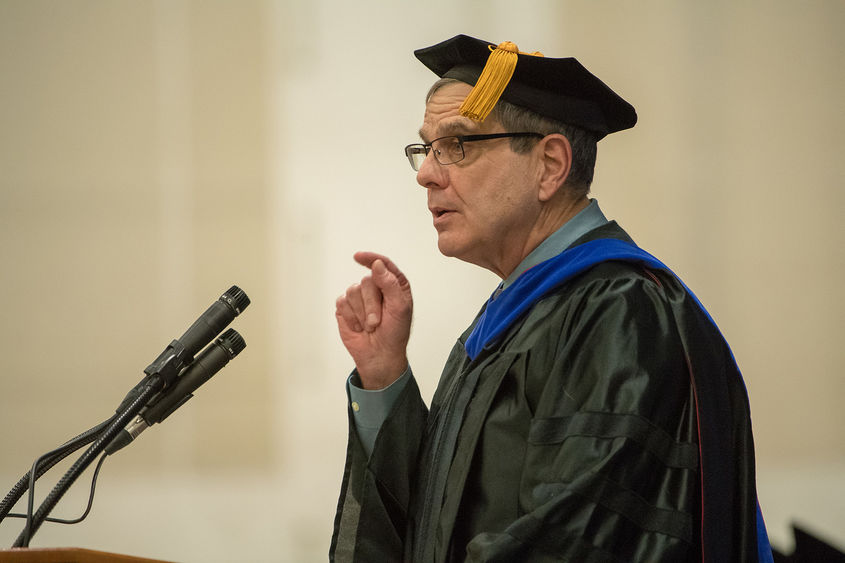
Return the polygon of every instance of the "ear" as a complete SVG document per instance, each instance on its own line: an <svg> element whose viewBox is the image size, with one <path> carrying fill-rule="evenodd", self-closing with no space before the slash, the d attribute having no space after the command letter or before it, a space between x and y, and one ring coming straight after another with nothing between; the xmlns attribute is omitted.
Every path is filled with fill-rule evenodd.
<svg viewBox="0 0 845 563"><path fill-rule="evenodd" d="M539 200L545 202L550 200L559 190L568 176L572 166L572 148L567 138L560 134L551 134L541 139L535 148L540 159L539 178Z"/></svg>

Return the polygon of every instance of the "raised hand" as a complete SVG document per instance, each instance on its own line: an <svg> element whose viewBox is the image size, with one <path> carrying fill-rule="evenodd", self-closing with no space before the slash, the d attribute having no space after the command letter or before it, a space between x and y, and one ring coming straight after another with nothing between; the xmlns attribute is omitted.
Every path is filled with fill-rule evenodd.
<svg viewBox="0 0 845 563"><path fill-rule="evenodd" d="M358 263L370 269L370 273L358 283L351 286L336 301L336 318L341 339L356 365L364 389L381 389L393 383L404 371L408 364L406 350L410 334L413 304L410 285L406 277L389 258L372 252L358 252L353 256Z"/></svg>

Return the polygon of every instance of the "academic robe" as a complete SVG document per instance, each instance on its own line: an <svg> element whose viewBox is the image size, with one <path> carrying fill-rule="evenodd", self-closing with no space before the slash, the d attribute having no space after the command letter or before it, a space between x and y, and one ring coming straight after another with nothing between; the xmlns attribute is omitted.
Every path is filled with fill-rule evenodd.
<svg viewBox="0 0 845 563"><path fill-rule="evenodd" d="M695 299L671 272L628 261L605 261L548 292L500 336L471 359L464 348L478 318L457 341L444 368L429 413L413 380L409 381L380 430L369 459L362 448L351 418L347 459L330 554L331 560L368 562L523 561L757 561L757 505L749 408L744 385L728 346ZM614 222L589 232L572 246L605 237L632 242Z"/></svg>

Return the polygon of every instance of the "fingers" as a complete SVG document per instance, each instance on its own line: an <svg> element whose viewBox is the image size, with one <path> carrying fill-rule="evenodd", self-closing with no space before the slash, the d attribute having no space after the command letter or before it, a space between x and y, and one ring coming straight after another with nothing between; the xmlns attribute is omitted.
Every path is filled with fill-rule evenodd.
<svg viewBox="0 0 845 563"><path fill-rule="evenodd" d="M372 332L378 327L381 321L383 297L382 292L377 285L372 276L365 276L359 283L349 287L344 295L338 298L336 302L336 315L344 321L348 328L356 332Z"/></svg>
<svg viewBox="0 0 845 563"><path fill-rule="evenodd" d="M387 257L377 253L366 251L354 253L354 259L361 265L372 269L374 263L378 260L382 261L388 270L395 276L400 279L400 284L404 280L405 284L407 281L404 275L398 267Z"/></svg>
<svg viewBox="0 0 845 563"><path fill-rule="evenodd" d="M374 280L372 276L367 276L362 279L360 286L361 290L361 299L363 303L364 325L365 329L369 332L373 331L381 322L382 304L382 292Z"/></svg>
<svg viewBox="0 0 845 563"><path fill-rule="evenodd" d="M382 262L387 271L395 277L401 290L410 294L410 285L406 277L398 267L386 256L374 252L364 251L354 253L354 259L360 264L375 271L375 265L378 261ZM385 288L381 284L379 287ZM382 278L386 280L389 278Z"/></svg>
<svg viewBox="0 0 845 563"><path fill-rule="evenodd" d="M366 251L358 251L353 256L356 262L365 267L371 268L373 263L377 260L382 260L386 265L389 264L398 271L396 267L388 257L374 252Z"/></svg>
<svg viewBox="0 0 845 563"><path fill-rule="evenodd" d="M409 324L412 311L412 300L409 283L397 266L385 256L371 252L358 252L354 256L358 263L371 269L370 275L365 276L360 283L350 286L345 293L336 300L336 315L339 325L353 332L363 332L372 333L383 323L386 317L390 320L400 320Z"/></svg>
<svg viewBox="0 0 845 563"><path fill-rule="evenodd" d="M342 295L336 299L336 314L339 324L342 322L345 327L354 332L362 332L363 328L349 302L347 295Z"/></svg>

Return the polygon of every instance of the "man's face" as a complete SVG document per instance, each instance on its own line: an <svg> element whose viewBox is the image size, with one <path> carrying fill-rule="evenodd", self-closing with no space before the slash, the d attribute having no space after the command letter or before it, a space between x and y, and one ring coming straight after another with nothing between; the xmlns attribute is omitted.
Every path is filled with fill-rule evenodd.
<svg viewBox="0 0 845 563"><path fill-rule="evenodd" d="M537 167L531 153L517 154L510 147L509 138L464 143L465 159L453 164L443 166L429 153L419 170L416 181L428 190L428 205L438 237L438 246L441 253L487 268L504 277L524 257L526 240L538 217L540 205L536 189ZM459 108L471 88L465 83L450 83L439 88L428 101L420 135L426 143L443 136L506 132L496 120L489 118L480 124L460 115Z"/></svg>

